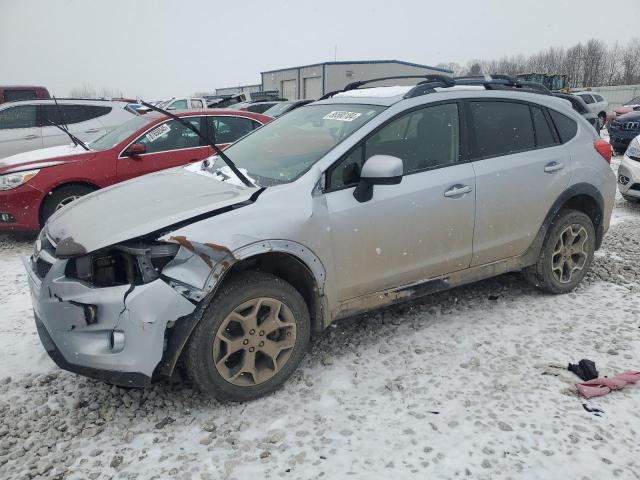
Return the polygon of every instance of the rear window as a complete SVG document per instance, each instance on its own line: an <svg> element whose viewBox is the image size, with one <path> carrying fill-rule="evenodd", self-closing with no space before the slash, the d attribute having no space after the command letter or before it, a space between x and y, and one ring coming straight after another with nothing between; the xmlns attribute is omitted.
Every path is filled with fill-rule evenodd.
<svg viewBox="0 0 640 480"><path fill-rule="evenodd" d="M594 103L594 100L592 96L587 94L581 94L583 95L578 95L586 102L584 103L590 104Z"/></svg>
<svg viewBox="0 0 640 480"><path fill-rule="evenodd" d="M49 104L42 106L42 125L50 125L49 121L58 124L74 124L83 122L109 114L112 108L105 106L59 104L61 105Z"/></svg>
<svg viewBox="0 0 640 480"><path fill-rule="evenodd" d="M8 102L9 101L13 101L33 99L37 98L37 94L34 90L24 89L17 89L13 90L4 90L4 100Z"/></svg>
<svg viewBox="0 0 640 480"><path fill-rule="evenodd" d="M572 139L577 133L577 126L576 122L564 115L557 112L553 110L549 110L549 112L559 136L562 143L565 143Z"/></svg>
<svg viewBox="0 0 640 480"><path fill-rule="evenodd" d="M482 157L505 155L535 148L535 142L532 118L528 104L500 101L474 101L470 103L473 129L475 133L477 152L477 156Z"/></svg>
<svg viewBox="0 0 640 480"><path fill-rule="evenodd" d="M604 100L602 96L595 94L593 96L597 102L603 102Z"/></svg>

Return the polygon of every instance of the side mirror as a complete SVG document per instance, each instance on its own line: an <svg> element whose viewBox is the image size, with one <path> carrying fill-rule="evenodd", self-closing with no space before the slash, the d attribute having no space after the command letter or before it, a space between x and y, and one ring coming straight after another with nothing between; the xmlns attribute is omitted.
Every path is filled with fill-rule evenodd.
<svg viewBox="0 0 640 480"><path fill-rule="evenodd" d="M133 143L124 153L124 155L131 157L136 157L138 156L146 153L146 146L143 144L137 143Z"/></svg>
<svg viewBox="0 0 640 480"><path fill-rule="evenodd" d="M357 201L362 203L371 200L373 193L373 185L391 185L400 183L403 175L403 161L397 157L386 155L374 155L365 162L360 175L360 181L353 194Z"/></svg>

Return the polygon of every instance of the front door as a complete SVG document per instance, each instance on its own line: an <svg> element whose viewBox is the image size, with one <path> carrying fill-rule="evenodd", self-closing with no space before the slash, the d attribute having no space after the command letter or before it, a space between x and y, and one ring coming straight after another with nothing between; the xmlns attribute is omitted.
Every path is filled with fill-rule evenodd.
<svg viewBox="0 0 640 480"><path fill-rule="evenodd" d="M327 172L325 193L329 217L336 283L340 301L468 268L471 260L475 204L475 179L472 164L461 162L458 107L456 103L445 103L422 108L390 121L330 168ZM375 154L393 155L403 160L404 176L400 185L375 185L372 199L361 204L352 196L363 161Z"/></svg>
<svg viewBox="0 0 640 480"><path fill-rule="evenodd" d="M169 120L153 127L142 135L132 143L144 144L146 148L146 153L132 157L127 156L123 151L117 161L117 170L118 182L145 174L194 162L207 158L211 153L211 147L204 144L203 140L191 130L176 120ZM185 119L202 131L201 117L189 117Z"/></svg>

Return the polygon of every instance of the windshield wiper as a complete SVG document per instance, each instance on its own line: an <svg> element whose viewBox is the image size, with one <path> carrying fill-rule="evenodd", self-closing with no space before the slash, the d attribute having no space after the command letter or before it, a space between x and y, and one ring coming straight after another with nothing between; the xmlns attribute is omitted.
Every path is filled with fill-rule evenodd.
<svg viewBox="0 0 640 480"><path fill-rule="evenodd" d="M48 123L53 126L58 128L68 135L69 137L76 146L80 145L82 147L87 151L89 151L90 150L88 146L83 142L62 126L58 124L57 124L49 119L45 119L47 123Z"/></svg>
<svg viewBox="0 0 640 480"><path fill-rule="evenodd" d="M203 140L212 147L217 154L226 164L232 171L240 181L248 187L256 188L257 186L247 178L247 176L243 174L226 154L212 141L201 133L199 129L187 121L163 109L141 100L137 102L148 108L163 114L177 121L198 135Z"/></svg>
<svg viewBox="0 0 640 480"><path fill-rule="evenodd" d="M54 95L53 99L61 122L65 123L64 128L61 123L60 125L47 118L44 119L50 124L58 128L67 134L74 144L76 146L81 145L86 151L90 151L86 144L69 132L68 126L64 121L64 117L61 110L56 98Z"/></svg>

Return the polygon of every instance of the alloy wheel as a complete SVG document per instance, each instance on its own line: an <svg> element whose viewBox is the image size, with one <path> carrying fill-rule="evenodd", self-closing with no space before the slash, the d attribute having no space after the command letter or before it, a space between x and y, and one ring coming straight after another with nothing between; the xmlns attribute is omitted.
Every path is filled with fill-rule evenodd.
<svg viewBox="0 0 640 480"><path fill-rule="evenodd" d="M73 195L75 196L70 196L63 199L56 205L55 210L56 211L69 204L74 201L81 197L78 195Z"/></svg>
<svg viewBox="0 0 640 480"><path fill-rule="evenodd" d="M554 248L552 256L552 271L557 281L564 284L569 283L573 280L574 274L583 270L588 258L588 253L584 250L587 244L588 236L587 230L582 226L578 224L573 224L568 226L563 230L558 239Z"/></svg>
<svg viewBox="0 0 640 480"><path fill-rule="evenodd" d="M287 362L295 345L297 329L295 319L289 307L275 298L261 297L244 302L233 310L220 325L213 342L213 359L218 372L227 382L240 386L248 386L257 385L268 380L278 373Z"/></svg>

